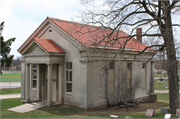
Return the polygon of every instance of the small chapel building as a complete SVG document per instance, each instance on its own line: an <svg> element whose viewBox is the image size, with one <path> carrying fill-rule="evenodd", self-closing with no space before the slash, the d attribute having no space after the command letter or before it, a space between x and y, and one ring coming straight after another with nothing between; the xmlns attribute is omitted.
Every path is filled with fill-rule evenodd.
<svg viewBox="0 0 180 119"><path fill-rule="evenodd" d="M118 102L134 100L149 100L154 94L154 64L153 57L155 53L152 49L148 48L143 53L139 53L147 46L142 43L142 38L137 39L133 38L127 42L123 52L121 52L120 47L123 40L123 36L128 36L128 34L122 31L116 31L121 39L118 40L110 45L104 42L99 42L106 33L105 29L94 30L96 26L87 25L70 21L63 20L55 18L47 17L42 23L19 48L18 51L21 55L21 101L24 102L40 101L44 100L47 101L46 105L50 106L54 103L74 105L85 109L108 105L108 101L112 105L117 104ZM133 57L137 54L141 54L135 57Z"/></svg>

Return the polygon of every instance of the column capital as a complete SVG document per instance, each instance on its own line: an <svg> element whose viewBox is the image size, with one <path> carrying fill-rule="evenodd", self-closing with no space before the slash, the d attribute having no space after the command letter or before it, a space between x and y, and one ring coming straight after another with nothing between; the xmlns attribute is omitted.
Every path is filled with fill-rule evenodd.
<svg viewBox="0 0 180 119"><path fill-rule="evenodd" d="M64 63L59 63L59 66L64 66L66 64Z"/></svg>
<svg viewBox="0 0 180 119"><path fill-rule="evenodd" d="M30 63L25 63L25 65L30 65Z"/></svg>
<svg viewBox="0 0 180 119"><path fill-rule="evenodd" d="M154 63L154 61L151 61L151 63Z"/></svg>
<svg viewBox="0 0 180 119"><path fill-rule="evenodd" d="M53 65L54 63L49 62L47 63L45 64L47 65Z"/></svg>

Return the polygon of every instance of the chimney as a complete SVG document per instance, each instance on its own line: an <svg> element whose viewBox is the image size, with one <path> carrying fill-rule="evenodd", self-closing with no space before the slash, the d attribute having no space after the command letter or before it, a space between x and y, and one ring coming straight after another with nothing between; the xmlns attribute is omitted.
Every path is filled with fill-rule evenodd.
<svg viewBox="0 0 180 119"><path fill-rule="evenodd" d="M142 35L142 28L137 28L136 30L136 34L138 35ZM142 43L142 36L137 36L136 35L137 40Z"/></svg>

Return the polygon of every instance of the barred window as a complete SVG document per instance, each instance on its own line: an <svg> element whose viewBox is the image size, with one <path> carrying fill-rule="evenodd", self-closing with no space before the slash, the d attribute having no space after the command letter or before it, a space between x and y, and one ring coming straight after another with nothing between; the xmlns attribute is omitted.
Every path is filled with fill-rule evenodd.
<svg viewBox="0 0 180 119"><path fill-rule="evenodd" d="M66 63L66 92L72 92L72 63Z"/></svg>
<svg viewBox="0 0 180 119"><path fill-rule="evenodd" d="M33 65L32 69L33 67L32 72L32 88L37 88L37 64L33 64Z"/></svg>

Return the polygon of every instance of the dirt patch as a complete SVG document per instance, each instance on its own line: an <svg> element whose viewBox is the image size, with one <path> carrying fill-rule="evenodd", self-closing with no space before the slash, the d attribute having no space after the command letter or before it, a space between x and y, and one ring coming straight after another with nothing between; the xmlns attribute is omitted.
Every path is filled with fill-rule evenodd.
<svg viewBox="0 0 180 119"><path fill-rule="evenodd" d="M104 115L109 115L114 114L118 115L123 114L135 113L142 112L146 112L147 109L157 109L163 107L168 107L168 104L167 104L160 102L148 102L144 103L140 103L136 106L130 107L128 107L128 112L127 109L119 106L108 108L110 109L105 109L105 108L103 109L86 111L85 113L93 115L94 114L98 113Z"/></svg>

